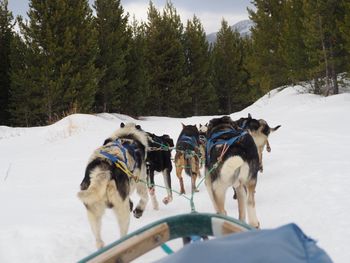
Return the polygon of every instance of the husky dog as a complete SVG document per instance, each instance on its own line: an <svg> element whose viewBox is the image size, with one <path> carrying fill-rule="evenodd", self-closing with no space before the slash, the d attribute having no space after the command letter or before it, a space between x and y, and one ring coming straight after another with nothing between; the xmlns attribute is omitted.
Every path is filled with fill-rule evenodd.
<svg viewBox="0 0 350 263"><path fill-rule="evenodd" d="M166 134L159 136L151 133L147 133L148 135L149 150L148 150L146 163L147 167L147 173L149 185L149 191L154 209L158 210L159 206L155 195L154 180L154 173L155 171L163 173L164 183L167 190L167 197L163 198L163 203L167 204L172 201L171 177L170 175L172 170L171 153L171 149L174 145L174 143L170 136Z"/></svg>
<svg viewBox="0 0 350 263"><path fill-rule="evenodd" d="M259 156L259 168L260 172L263 172L262 153L266 144L266 148L268 152L271 152L271 148L268 141L268 136L279 128L282 126L280 125L279 125L273 128L269 127L269 126L265 120L261 119L257 120L258 119L253 119L251 115L249 114L248 113L248 118L241 118L235 122L237 123L237 124L240 128L248 130L252 136L257 147Z"/></svg>
<svg viewBox="0 0 350 263"><path fill-rule="evenodd" d="M226 214L224 205L226 192L228 188L233 186L237 191L239 216L240 220L245 221L247 210L249 224L255 227L259 228L259 222L256 215L255 206L255 189L257 182L257 178L259 163L257 148L251 135L246 131L240 129L234 121L233 122L229 116L225 116L220 118L214 118L209 122L207 134L206 161L206 186L210 197L217 213Z"/></svg>
<svg viewBox="0 0 350 263"><path fill-rule="evenodd" d="M104 212L107 207L113 209L116 215L120 230L120 236L126 235L128 231L130 219L130 212L133 206L129 196L136 189L141 198L133 213L136 218L141 217L148 201L148 195L146 181L146 156L148 144L146 133L142 130L140 126L133 123L124 124L122 122L120 128L109 138L105 140L104 145L95 150L90 159L86 168L85 176L80 186L81 190L78 194L79 199L83 202L87 210L88 219L93 233L95 237L97 249L103 247L104 243L101 238L101 219ZM138 179L143 180L143 182L138 182Z"/></svg>
<svg viewBox="0 0 350 263"><path fill-rule="evenodd" d="M180 134L176 144L175 164L176 168L176 174L179 180L180 184L180 193L185 195L184 182L183 184L182 172L185 168L185 172L191 177L192 192L197 191L196 186L196 179L199 175L199 132L196 125L186 125L182 124L183 128Z"/></svg>
<svg viewBox="0 0 350 263"><path fill-rule="evenodd" d="M204 165L205 161L205 151L207 139L206 141L206 135L208 124L202 125L203 124L199 124L199 142L200 160L200 167L201 169Z"/></svg>

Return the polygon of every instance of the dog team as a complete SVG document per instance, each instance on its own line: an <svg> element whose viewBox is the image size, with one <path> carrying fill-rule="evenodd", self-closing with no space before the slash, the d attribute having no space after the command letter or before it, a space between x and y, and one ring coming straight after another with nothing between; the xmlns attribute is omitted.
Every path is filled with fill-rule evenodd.
<svg viewBox="0 0 350 263"><path fill-rule="evenodd" d="M270 133L276 131L281 125L271 128L264 119L256 120L249 113L248 117L234 121L228 116L211 119L207 125L183 125L182 130L175 145L169 135L158 136L143 130L140 126L133 123L121 124L119 129L106 139L102 146L96 149L91 156L88 162L78 196L85 206L89 222L96 241L96 247L101 249L104 245L101 236L101 220L106 208L112 209L116 215L120 230L120 237L127 235L130 221L130 211L137 218L141 217L150 197L153 208L157 210L159 206L155 193L154 172L162 172L164 179L164 184L167 190L167 196L162 200L165 205L173 200L171 181L172 164L171 151L175 149L175 165L176 175L180 184L180 194L185 194L185 190L182 175L183 170L191 177L191 193L197 192L196 181L200 174L200 168L205 166L205 184L210 198L217 213L226 215L225 204L225 198L227 189L232 187L235 193L234 197L238 202L239 219L245 222L247 217L250 225L259 229L259 222L256 215L254 195L257 181L258 171L263 172L262 153L266 145L268 153L271 149L268 140ZM129 196L136 190L140 198L135 208Z"/></svg>

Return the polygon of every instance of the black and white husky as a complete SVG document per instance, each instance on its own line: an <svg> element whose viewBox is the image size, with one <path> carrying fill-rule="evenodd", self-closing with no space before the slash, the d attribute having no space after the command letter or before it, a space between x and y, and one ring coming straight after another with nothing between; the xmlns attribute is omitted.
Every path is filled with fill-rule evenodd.
<svg viewBox="0 0 350 263"><path fill-rule="evenodd" d="M97 249L103 247L104 243L101 238L101 219L106 208L111 208L115 212L120 230L120 236L126 235L128 231L130 219L130 213L133 205L129 198L131 193L136 189L141 199L133 212L136 218L141 217L148 201L148 194L146 182L146 158L148 143L147 134L142 130L140 126L133 123L124 124L122 122L120 128L109 138L104 143L104 145L95 150L90 159L86 168L85 176L80 186L81 190L78 194L79 199L83 202L87 210L88 219L93 233L95 237ZM143 180L137 183L137 179Z"/></svg>
<svg viewBox="0 0 350 263"><path fill-rule="evenodd" d="M279 125L273 128L269 126L267 122L265 120L261 119L255 119L249 114L248 113L248 118L240 118L239 120L235 121L237 125L241 128L249 131L249 132L252 136L257 147L259 156L259 168L260 172L263 172L263 164L262 157L265 146L268 152L271 152L271 148L268 139L269 135L274 132L282 126L280 125Z"/></svg>
<svg viewBox="0 0 350 263"><path fill-rule="evenodd" d="M205 171L206 169L206 186L210 197L217 213L226 214L225 205L225 197L227 189L233 186L237 192L239 219L245 222L246 216L246 210L248 215L248 223L255 227L259 227L259 222L256 215L255 204L255 189L257 182L257 177L259 165L259 160L257 148L251 135L247 131L241 130L233 120L228 116L212 119L209 123L207 133L206 162Z"/></svg>

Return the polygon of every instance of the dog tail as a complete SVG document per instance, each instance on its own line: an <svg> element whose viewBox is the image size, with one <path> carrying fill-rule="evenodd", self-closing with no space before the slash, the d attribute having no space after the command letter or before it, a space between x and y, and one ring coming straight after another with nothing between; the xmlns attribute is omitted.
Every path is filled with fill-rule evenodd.
<svg viewBox="0 0 350 263"><path fill-rule="evenodd" d="M237 169L241 167L244 163L244 160L239 156L235 156L228 158L223 164L223 165L221 169L221 178L225 181L232 181L232 177Z"/></svg>
<svg viewBox="0 0 350 263"><path fill-rule="evenodd" d="M106 197L107 187L108 184L110 180L111 176L109 171L103 170L96 168L96 169L92 171L90 175L91 181L90 185L89 186L86 190L82 190L77 193L78 197L83 203L87 204L91 204L96 202L101 201Z"/></svg>
<svg viewBox="0 0 350 263"><path fill-rule="evenodd" d="M280 128L282 126L280 125L279 125L275 127L270 129L271 132L273 132Z"/></svg>
<svg viewBox="0 0 350 263"><path fill-rule="evenodd" d="M191 167L192 163L191 165L192 158L188 158L184 157L184 161L185 159L184 163L185 167L184 168L186 174L190 176L192 175L192 171Z"/></svg>

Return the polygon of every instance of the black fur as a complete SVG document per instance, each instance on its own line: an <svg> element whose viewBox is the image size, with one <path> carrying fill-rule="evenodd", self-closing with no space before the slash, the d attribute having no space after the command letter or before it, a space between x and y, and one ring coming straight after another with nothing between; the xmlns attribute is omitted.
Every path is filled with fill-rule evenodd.
<svg viewBox="0 0 350 263"><path fill-rule="evenodd" d="M81 190L85 190L89 187L90 183L90 175L91 171L97 167L101 169L107 170L111 172L111 179L115 180L116 186L118 191L123 199L124 200L129 194L129 180L128 175L123 172L123 171L119 169L113 164L109 161L104 159L98 158L93 160L88 164L86 169L84 178L80 185Z"/></svg>
<svg viewBox="0 0 350 263"><path fill-rule="evenodd" d="M150 148L161 148L162 145L163 147L161 150L152 150L147 153L147 157L146 161L147 167L147 173L149 178L149 182L154 186L154 171L161 172L166 171L167 175L166 175L169 187L171 188L171 179L170 174L172 170L171 153L171 149L166 150L164 147L172 147L174 146L173 140L167 135L158 136L151 133L147 133L149 137L148 143Z"/></svg>
<svg viewBox="0 0 350 263"><path fill-rule="evenodd" d="M222 163L229 158L233 156L239 156L245 161L249 164L250 170L250 175L251 179L256 180L257 176L257 172L259 167L259 159L258 155L257 148L252 137L248 132L236 142L229 147L227 151L223 157L222 161L219 166L219 169L213 169L213 167L217 161L222 151L223 145L218 145L221 147L212 147L210 150L210 158L207 158L207 162L206 165L208 170L212 170L210 177L214 181L219 177L219 173ZM234 129L239 131L240 129L235 122L233 122L229 116L224 116L224 117L212 119L209 124L207 134L208 141L214 133L221 131ZM218 139L222 139L227 140L236 135L232 134L226 134L219 137Z"/></svg>
<svg viewBox="0 0 350 263"><path fill-rule="evenodd" d="M259 120L252 118L250 114L249 114L247 118L241 118L235 122L240 128L245 129L252 131L257 131L261 126L262 128L261 132L268 137L270 133L272 128L264 121L263 120ZM277 129L282 126L279 125L272 129L278 130ZM263 123L260 122L263 121Z"/></svg>

